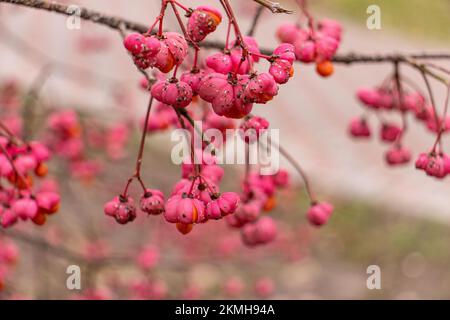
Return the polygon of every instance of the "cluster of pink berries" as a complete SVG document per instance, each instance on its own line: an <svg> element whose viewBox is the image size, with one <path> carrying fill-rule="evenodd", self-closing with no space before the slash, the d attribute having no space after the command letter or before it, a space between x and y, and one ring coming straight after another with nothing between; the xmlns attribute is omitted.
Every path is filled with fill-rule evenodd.
<svg viewBox="0 0 450 320"><path fill-rule="evenodd" d="M243 188L241 196L241 205L234 215L227 217L226 221L231 227L240 228L243 241L247 245L252 246L269 243L275 239L277 234L277 230L276 225L273 219L269 217L262 217L262 213L272 211L276 205L276 189L288 187L289 183L289 176L286 171L280 170L276 175L261 175L257 173L249 173L246 178L243 184Z"/></svg>
<svg viewBox="0 0 450 320"><path fill-rule="evenodd" d="M322 21L315 27L312 23L308 30L295 26L282 25L281 29L296 35L288 38L274 50L271 55L262 54L254 37L242 35L228 5L223 4L230 23L224 50L201 59L199 43L215 30L222 20L222 15L216 9L205 6L190 10L177 2L163 0L161 13L147 32L143 34L133 33L125 37L124 44L137 66L142 69L155 68L162 73L156 73L156 82L151 85L145 80L141 81L141 87L149 91L157 103L150 118L146 117L143 126L146 132L162 131L170 127L184 127L194 132L192 121L199 110L187 110L197 96L210 105L202 104L204 129L214 128L223 131L235 127L233 120L245 118L241 126L244 133L243 139L248 143L254 143L269 126L268 120L250 115L254 104L264 104L270 101L278 94L279 86L288 82L293 75L293 63L297 60L305 62L317 62L322 75L326 75L326 69L332 66L330 62L338 47L342 31L339 23L329 20ZM276 237L276 225L270 217L261 217L262 211L270 211L274 208L276 189L287 187L289 176L284 170L272 176L247 173L241 196L233 192L220 193L219 184L223 175L223 169L217 165L214 159L204 154L204 150L193 150L190 159L182 165L182 180L176 183L169 198L165 201L163 194L157 190L148 190L141 196L140 207L142 211L152 215L162 214L167 222L175 224L181 233L186 234L197 224L226 217L228 224L242 229L242 237L245 243L251 246L271 242ZM129 182L124 192L105 205L104 212L123 225L136 219L136 206L133 199L127 194ZM307 215L313 224L322 225L327 221L333 209L329 204L315 204ZM168 4L172 5L184 35L173 32L163 32L163 17ZM188 42L192 45L195 55L191 66L177 78L178 69L183 68L188 52ZM254 67L261 59L268 61L269 67L266 72L257 72ZM176 8L182 8L188 18L187 26L183 24ZM130 180L137 178L144 188L138 172ZM194 164L197 156L202 158L201 164ZM151 32L158 23L159 28L155 35ZM233 30L236 40L229 41ZM173 70L173 75L169 77L163 75ZM215 140L214 146L219 149L219 143ZM286 36L280 30L279 35ZM185 123L183 117L190 120Z"/></svg>
<svg viewBox="0 0 450 320"><path fill-rule="evenodd" d="M198 50L196 54L194 64L190 71L184 72L180 78L176 78L176 69L173 76L166 80L158 80L151 88L151 94L157 100L167 105L177 108L185 108L190 105L194 96L198 95L204 100L210 103L216 114L230 118L241 118L249 114L254 103L268 103L278 92L278 84L285 84L293 73L292 65L295 59L294 46L290 44L283 44L276 48L271 56L262 55L255 39L251 37L240 37L223 51L207 57L205 61L206 68L198 68ZM165 73L181 65L187 54L187 40L181 35L172 32L155 35L143 35L134 33L127 36L123 44L132 55L138 67L145 69L149 67L154 67ZM187 12L189 17L188 26L188 40L195 43L202 40L210 33L214 31L222 19L221 14L213 8L203 6L196 9L191 9ZM269 72L260 73L254 72L253 65L262 58L268 60L270 64Z"/></svg>
<svg viewBox="0 0 450 320"><path fill-rule="evenodd" d="M309 23L308 27L303 28L301 25L293 23L285 23L280 26L277 31L277 36L281 42L293 44L296 59L305 63L316 63L316 71L322 76L326 77L331 75L334 70L333 65L331 61L339 46L342 32L341 24L336 21L328 19L320 20L316 26L314 23Z"/></svg>
<svg viewBox="0 0 450 320"><path fill-rule="evenodd" d="M3 185L0 188L0 223L5 228L12 226L19 220L31 220L36 224L41 225L45 223L47 215L52 214L58 211L60 198L54 187L44 181L35 189L33 189L34 181L33 177L42 178L46 176L48 171L46 163L50 157L50 152L44 145L38 142L22 143L10 140L5 137L0 137L0 143L2 151L0 155L0 177L9 183L9 186Z"/></svg>
<svg viewBox="0 0 450 320"><path fill-rule="evenodd" d="M412 114L416 120L422 123L427 127L429 131L436 135L436 141L429 153L421 153L415 163L417 169L425 171L427 175L440 179L444 178L450 171L450 158L442 151L441 138L444 133L450 131L450 118L445 112L442 116L437 114L436 107L429 103L422 94L415 89L411 90L405 87L411 83L402 81L401 77L397 72L390 81L385 81L381 86L374 88L362 88L358 90L357 97L362 104L366 107L367 111L377 114L382 123L381 124L379 136L382 142L391 143L391 148L386 152L385 157L386 162L390 165L398 165L410 162L412 157L411 152L406 148L402 146L402 139L406 129L406 114ZM356 138L369 138L372 133L366 115L352 120L349 126L349 133ZM380 114L383 112L396 112L400 114L404 125L401 127L393 123L387 122Z"/></svg>
<svg viewBox="0 0 450 320"><path fill-rule="evenodd" d="M164 218L170 223L175 223L179 231L184 234L189 233L195 224L207 222L209 220L218 220L224 217L232 214L237 210L239 203L239 196L233 192L228 192L220 193L219 189L219 185L223 177L223 169L216 164L216 159L198 150L197 155L202 156L202 164L198 165L187 159L182 166L182 180L175 184L172 193L165 206Z"/></svg>

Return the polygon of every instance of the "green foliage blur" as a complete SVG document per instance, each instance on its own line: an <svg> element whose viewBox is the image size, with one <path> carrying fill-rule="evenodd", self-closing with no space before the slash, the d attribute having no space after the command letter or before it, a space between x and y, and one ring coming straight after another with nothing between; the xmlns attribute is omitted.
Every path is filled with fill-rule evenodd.
<svg viewBox="0 0 450 320"><path fill-rule="evenodd" d="M311 0L311 5L318 7L326 12L342 15L357 24L365 24L367 17L366 10L369 5L378 5L381 9L382 25L391 29L397 29L411 36L415 36L426 39L430 38L434 40L450 40L450 0Z"/></svg>

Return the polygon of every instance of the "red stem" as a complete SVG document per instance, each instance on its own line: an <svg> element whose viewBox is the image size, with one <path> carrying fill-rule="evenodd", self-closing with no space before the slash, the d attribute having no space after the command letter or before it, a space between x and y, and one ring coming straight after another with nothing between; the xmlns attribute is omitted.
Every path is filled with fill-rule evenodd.
<svg viewBox="0 0 450 320"><path fill-rule="evenodd" d="M141 167L143 159L143 154L145 145L145 141L147 134L147 129L151 111L151 109L153 101L152 95L148 104L145 120L143 130L141 137L140 145L136 162L135 171L134 173L128 180L122 195L125 199L127 196L128 189L130 185L135 178L138 180L142 187L145 193L146 188L141 178Z"/></svg>

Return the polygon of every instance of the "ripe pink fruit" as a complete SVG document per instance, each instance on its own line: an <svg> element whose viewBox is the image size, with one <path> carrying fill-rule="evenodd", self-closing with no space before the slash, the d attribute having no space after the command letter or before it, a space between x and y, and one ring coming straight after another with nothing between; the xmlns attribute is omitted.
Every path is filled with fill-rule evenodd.
<svg viewBox="0 0 450 320"><path fill-rule="evenodd" d="M379 91L368 88L360 88L357 92L357 96L360 101L367 106L372 107L377 107L379 104L380 96Z"/></svg>
<svg viewBox="0 0 450 320"><path fill-rule="evenodd" d="M273 177L273 180L276 186L282 188L289 186L290 182L290 177L289 173L285 170L280 169Z"/></svg>
<svg viewBox="0 0 450 320"><path fill-rule="evenodd" d="M273 219L269 217L263 217L254 223L250 223L245 225L242 230L242 238L245 244L249 246L252 246L269 243L275 239L277 234L277 229L275 223Z"/></svg>
<svg viewBox="0 0 450 320"><path fill-rule="evenodd" d="M125 224L133 221L136 217L136 208L134 204L134 200L130 197L116 196L114 199L106 203L104 207L104 213L109 216L113 217L120 224Z"/></svg>
<svg viewBox="0 0 450 320"><path fill-rule="evenodd" d="M402 130L397 126L393 124L383 124L380 133L381 139L386 142L392 142L396 141L399 136L400 135Z"/></svg>
<svg viewBox="0 0 450 320"><path fill-rule="evenodd" d="M220 12L214 8L207 6L201 6L194 9L194 10L189 18L187 29L189 35L193 41L197 42L201 41L209 34L215 31L217 27L221 22L222 16Z"/></svg>
<svg viewBox="0 0 450 320"><path fill-rule="evenodd" d="M233 71L233 63L231 59L231 55L226 53L220 52L218 52L206 58L206 65L213 70L218 73L227 74L232 71Z"/></svg>
<svg viewBox="0 0 450 320"><path fill-rule="evenodd" d="M243 98L245 102L252 103L257 103L264 104L273 99L278 93L278 87L272 75L268 73L262 73L254 76L251 76L245 88Z"/></svg>
<svg viewBox="0 0 450 320"><path fill-rule="evenodd" d="M42 192L38 192L35 196L36 202L40 210L48 214L51 214L56 212L59 208L60 198L59 194L58 194L54 192L43 191Z"/></svg>
<svg viewBox="0 0 450 320"><path fill-rule="evenodd" d="M322 19L322 20L318 22L318 29L321 33L340 41L342 32L342 25L338 22L334 20L328 19Z"/></svg>
<svg viewBox="0 0 450 320"><path fill-rule="evenodd" d="M415 167L418 169L425 170L428 164L429 159L429 155L426 153L421 153L417 159L415 163Z"/></svg>
<svg viewBox="0 0 450 320"><path fill-rule="evenodd" d="M193 71L183 73L180 78L180 81L186 83L191 87L193 95L198 95L201 83L203 79L207 74L207 72L203 70L191 70Z"/></svg>
<svg viewBox="0 0 450 320"><path fill-rule="evenodd" d="M316 46L314 42L310 40L305 41L301 40L294 43L295 49L295 54L297 59L303 62L308 63L315 61L316 57Z"/></svg>
<svg viewBox="0 0 450 320"><path fill-rule="evenodd" d="M281 42L292 44L295 42L300 35L300 30L297 24L293 23L282 23L278 28L276 32L276 35Z"/></svg>
<svg viewBox="0 0 450 320"><path fill-rule="evenodd" d="M154 189L147 189L143 195L141 196L140 203L140 207L142 211L150 215L157 215L161 214L164 210L164 196L162 192L158 190Z"/></svg>
<svg viewBox="0 0 450 320"><path fill-rule="evenodd" d="M24 197L19 199L13 203L11 209L15 214L15 215L24 220L31 219L33 219L36 215L38 211L38 206L35 200L32 199L27 197Z"/></svg>
<svg viewBox="0 0 450 320"><path fill-rule="evenodd" d="M293 63L296 57L295 52L295 48L292 44L284 43L277 47L274 51L273 55L274 59L268 72L273 76L275 81L280 84L287 83L289 79L293 76Z"/></svg>
<svg viewBox="0 0 450 320"><path fill-rule="evenodd" d="M399 165L408 163L411 159L411 154L409 150L400 146L394 146L386 152L385 157L386 162L390 165Z"/></svg>
<svg viewBox="0 0 450 320"><path fill-rule="evenodd" d="M167 221L171 223L181 223L187 225L206 221L206 217L204 211L204 204L200 200L187 197L184 193L182 196L176 194L169 198L165 206L164 216Z"/></svg>
<svg viewBox="0 0 450 320"><path fill-rule="evenodd" d="M13 172L13 168L10 162L4 154L0 154L0 176L5 177L6 177L10 176Z"/></svg>
<svg viewBox="0 0 450 320"><path fill-rule="evenodd" d="M16 214L10 209L0 207L0 219L1 225L5 228L7 228L15 224L16 223L18 218Z"/></svg>
<svg viewBox="0 0 450 320"><path fill-rule="evenodd" d="M231 192L226 192L221 194L218 198L211 201L212 202L207 203L205 211L207 219L220 219L225 216L226 216L235 212L239 204L240 199L237 193Z"/></svg>
<svg viewBox="0 0 450 320"><path fill-rule="evenodd" d="M429 157L427 165L425 169L426 174L440 179L444 178L447 174L444 158L439 155L435 156L433 156Z"/></svg>
<svg viewBox="0 0 450 320"><path fill-rule="evenodd" d="M317 36L315 44L316 45L316 49L317 59L321 61L327 60L331 60L336 52L337 49L339 45L339 42L335 39L325 34L321 34Z"/></svg>
<svg viewBox="0 0 450 320"><path fill-rule="evenodd" d="M127 50L131 53L135 55L137 55L141 53L144 49L144 41L145 37L142 34L138 33L132 33L128 35L127 35L125 39L124 40L124 45Z"/></svg>
<svg viewBox="0 0 450 320"><path fill-rule="evenodd" d="M165 104L173 106L179 108L183 108L188 106L192 102L192 98L193 94L191 87L186 83L182 81L178 81L176 78L172 78L166 81L159 81L154 84L151 89L151 93L154 98L159 101Z"/></svg>
<svg viewBox="0 0 450 320"><path fill-rule="evenodd" d="M369 128L366 120L364 119L359 118L355 118L351 120L349 127L349 133L354 137L362 138L366 138L371 136L370 128Z"/></svg>
<svg viewBox="0 0 450 320"><path fill-rule="evenodd" d="M310 207L307 213L307 217L309 221L312 225L319 226L321 226L327 223L332 214L334 209L332 205L326 202L315 204L314 205Z"/></svg>
<svg viewBox="0 0 450 320"><path fill-rule="evenodd" d="M242 118L251 112L253 105L252 103L248 103L243 100L243 94L245 87L249 80L248 76L237 75L235 79L230 80L226 75L218 73L212 73L205 77L199 89L199 96L204 100L211 103L213 108L214 112L220 116L225 116L229 118L233 118L238 119Z"/></svg>

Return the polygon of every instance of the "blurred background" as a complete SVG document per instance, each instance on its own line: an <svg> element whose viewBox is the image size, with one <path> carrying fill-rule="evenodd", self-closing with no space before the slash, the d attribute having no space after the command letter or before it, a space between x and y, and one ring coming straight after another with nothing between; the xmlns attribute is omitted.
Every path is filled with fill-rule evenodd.
<svg viewBox="0 0 450 320"><path fill-rule="evenodd" d="M64 161L54 160L49 170L59 183L62 196L61 211L42 227L23 224L0 233L19 246L19 259L4 286L1 298L183 298L368 299L435 299L450 298L450 253L448 249L450 213L448 206L449 182L432 179L413 169L413 164L399 168L389 168L382 157L387 147L377 141L355 142L347 135L347 125L351 118L360 114L362 109L354 95L360 86L376 86L393 70L390 63L375 64L335 65L335 75L327 79L319 78L312 65L296 64L294 77L271 103L255 107L253 113L268 118L272 128L280 128L280 142L304 166L321 198L330 200L337 208L329 224L320 230L307 225L305 215L308 205L301 182L287 162L281 165L291 172L293 188L280 192L276 210L271 213L279 225L279 236L275 243L256 248L247 248L240 243L239 233L222 223L201 226L185 237L159 218L139 216L136 222L120 227L103 216L103 204L120 191L133 169L139 136L138 125L131 133L124 158L112 161L93 148L88 152L91 159L102 159L102 170L94 175L71 176ZM79 30L67 30L65 16L0 3L0 82L16 81L24 95L39 84L39 96L35 103L35 121L29 125L38 137L45 120L45 109L77 109L85 124L112 123L125 118L137 125L145 111L147 95L139 86L140 75L123 49L119 32L83 21ZM311 1L311 10L316 17L339 20L345 26L340 53L393 53L450 52L448 27L450 2L445 0L423 1L392 0L378 1L353 0ZM179 169L170 162L170 134L166 132L148 136L143 165L144 181L167 193L179 178ZM159 11L159 1L133 0L59 1L68 4L75 4L150 25ZM274 48L277 43L274 31L281 22L298 20L298 15L274 15L265 10L255 36L262 48ZM421 126L412 122L405 142L415 155L430 148L435 138ZM72 263L82 266L83 291L74 293L66 288L66 267ZM257 8L253 1L233 1L242 29L247 29ZM149 246L159 255L157 266L142 271L136 266L135 256ZM370 30L366 27L367 7L373 4L381 6L382 30ZM236 189L244 167L225 165L226 175L222 190ZM381 290L368 290L366 268L377 264L381 270ZM419 73L404 67L403 73L424 88ZM444 106L445 89L433 85L439 108ZM189 6L208 4L218 6L217 1L180 1ZM223 40L226 31L223 23L212 37ZM169 13L165 27L176 26L175 18ZM282 1L284 6L297 10L294 2ZM146 295L146 286L149 282L153 291ZM136 185L134 198L140 198ZM449 67L447 62L439 61L440 65Z"/></svg>

